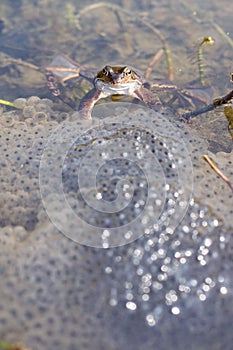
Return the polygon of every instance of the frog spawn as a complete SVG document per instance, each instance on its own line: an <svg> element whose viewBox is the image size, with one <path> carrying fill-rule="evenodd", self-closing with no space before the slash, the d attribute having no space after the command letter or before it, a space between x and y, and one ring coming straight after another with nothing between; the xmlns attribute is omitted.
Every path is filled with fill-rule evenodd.
<svg viewBox="0 0 233 350"><path fill-rule="evenodd" d="M1 215L0 219L2 226L11 224L14 225L21 225L27 229L33 229L37 221L38 206L40 208L40 197L38 185L38 174L40 162L40 158L43 150L43 145L50 131L56 124L51 121L51 116L49 113L51 104L46 100L43 101L35 97L28 100L19 99L17 101L21 107L25 104L22 111L17 113L16 111L4 113L1 117L1 176Z"/></svg>
<svg viewBox="0 0 233 350"><path fill-rule="evenodd" d="M232 205L233 197L233 193L225 183L221 180L219 178L207 164L203 164L198 170L195 174L195 180L198 185L196 187L196 196L201 198L205 198L206 205L210 206L216 214L224 223L228 227L232 229L233 225L232 216L233 218L233 209ZM232 164L233 160L233 152L229 153L222 152L218 152L219 153L215 154L210 153L210 156L218 166L224 174L228 176L229 180L233 178ZM219 196L219 192L222 194L220 199ZM200 160L200 162L204 163L204 160Z"/></svg>
<svg viewBox="0 0 233 350"><path fill-rule="evenodd" d="M143 347L154 348L155 334L160 340L160 348L171 348L175 336L182 349L191 341L184 335L191 330L191 335L204 329L208 333L214 315L214 323L218 330L215 337L224 332L223 312L226 319L232 302L229 292L232 288L231 275L232 265L230 257L232 253L232 240L229 234L230 224L231 196L226 184L220 183L229 196L222 197L222 189L213 199L211 186L205 186L213 181L217 181L216 176L201 159L201 155L206 152L207 146L204 142L187 134L186 143L193 161L194 171L194 197L191 201L183 220L175 230L172 226L160 225L156 222L145 229L145 235L129 245L112 249L101 250L80 246L63 237L49 221L40 201L38 174L40 159L49 135L59 123L54 120L50 102L32 98L25 102L24 112L3 113L5 125L1 128L2 164L1 182L4 193L2 200L4 211L1 218L1 279L2 283L0 303L0 337L13 342L21 342L34 349L48 348L87 349L107 348L111 349ZM113 176L118 168L124 173L125 159L113 163L109 162L107 168L100 169L99 178L99 186L108 181L109 190L104 193L106 199L113 199L116 194L116 184ZM74 176L69 176L75 169L75 161L71 162L72 157L67 157L63 172L64 187L67 193L75 194L77 181ZM216 161L223 171L227 171L233 154L217 154ZM151 148L155 140L142 132L141 137ZM45 116L40 122L33 120L36 113L40 113L40 107ZM179 142L172 158L167 164L172 163L178 158ZM207 341L213 345L216 339L203 336L200 341ZM167 152L165 145L161 145L160 157ZM190 326L184 326L184 320L190 315ZM76 156L77 150L72 149L68 156ZM59 112L57 120L63 120L65 115ZM230 339L226 337L226 347L231 344ZM85 202L81 211L86 214ZM127 148L128 154L136 149ZM156 121L158 130L163 127ZM165 112L165 117L172 117L169 113ZM166 176L173 175L167 169ZM138 171L133 164L132 172ZM175 132L171 129L169 138ZM224 302L225 297L227 301L227 309ZM215 206L218 201L220 210ZM113 154L116 146L113 142ZM213 300L216 305L213 311ZM173 336L167 336L172 332Z"/></svg>

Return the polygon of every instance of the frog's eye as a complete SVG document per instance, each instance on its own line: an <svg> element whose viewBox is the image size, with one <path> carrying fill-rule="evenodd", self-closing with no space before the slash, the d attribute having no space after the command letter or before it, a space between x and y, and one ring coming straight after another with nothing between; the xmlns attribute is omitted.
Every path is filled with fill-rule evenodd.
<svg viewBox="0 0 233 350"><path fill-rule="evenodd" d="M127 76L131 75L132 72L128 67L125 71L125 75Z"/></svg>
<svg viewBox="0 0 233 350"><path fill-rule="evenodd" d="M109 72L107 68L105 66L102 70L102 73L106 76L108 76Z"/></svg>

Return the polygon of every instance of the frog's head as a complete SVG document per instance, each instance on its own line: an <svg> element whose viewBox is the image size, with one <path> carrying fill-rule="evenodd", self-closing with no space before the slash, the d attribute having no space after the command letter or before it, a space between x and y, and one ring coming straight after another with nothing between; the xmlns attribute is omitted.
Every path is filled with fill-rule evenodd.
<svg viewBox="0 0 233 350"><path fill-rule="evenodd" d="M102 70L98 72L96 77L94 80L94 84L97 90L101 90L107 96L115 94L124 95L132 95L142 84L142 79L138 73L137 73L131 68L127 66L112 66L106 65Z"/></svg>

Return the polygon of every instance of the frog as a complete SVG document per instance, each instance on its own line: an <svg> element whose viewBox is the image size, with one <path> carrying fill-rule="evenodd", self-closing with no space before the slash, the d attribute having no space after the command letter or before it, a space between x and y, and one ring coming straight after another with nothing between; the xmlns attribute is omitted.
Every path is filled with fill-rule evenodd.
<svg viewBox="0 0 233 350"><path fill-rule="evenodd" d="M57 97L73 109L77 110L76 104L66 96L62 94L59 86L74 78L84 79L88 81L92 84L92 89L84 95L79 104L78 108L80 119L84 121L92 121L92 112L95 105L99 100L110 97L114 100L116 96L129 96L142 102L149 108L155 111L161 111L164 107L159 96L159 91L168 91L174 95L171 99L172 102L178 99L182 102L186 101L194 110L197 106L196 102L201 103L205 107L193 111L184 113L180 115L181 119L189 122L190 118L215 108L220 104L218 103L211 103L207 105L210 96L208 87L206 91L198 89L194 92L195 89L182 89L171 83L151 83L146 77L133 67L126 65L105 65L102 69L97 71L93 69L74 61L64 54L60 54L52 60L50 65L45 68L47 80L47 85L52 94ZM225 103L226 98L222 100ZM165 105L167 109L169 104Z"/></svg>
<svg viewBox="0 0 233 350"><path fill-rule="evenodd" d="M101 99L110 97L114 100L115 96L129 96L137 99L151 109L160 112L164 107L157 93L159 89L164 90L168 90L180 94L181 98L187 99L188 103L193 107L192 98L199 100L197 101L206 102L201 97L195 96L186 89L179 89L176 85L168 84L151 84L135 69L127 65L118 65L116 66L106 65L94 75L92 69L85 67L65 56L60 54L51 62L50 66L46 67L47 85L52 94L60 99L72 108L76 110L76 105L71 101L62 95L58 84L63 84L68 80L75 78L87 79L94 86L81 100L78 108L80 119L89 123L92 122L92 111L96 103ZM199 109L184 113L180 116L182 121L190 122L190 118L192 118L215 109L217 107L231 103L233 99L233 89L224 96L214 99L210 103ZM228 185L233 192L233 184L220 170L206 154L202 157L210 166ZM229 105L226 113L226 117L231 116L232 107ZM233 73L231 73L231 81L233 84Z"/></svg>
<svg viewBox="0 0 233 350"><path fill-rule="evenodd" d="M79 108L81 115L83 119L92 119L91 113L94 106L100 99L110 97L119 96L123 96L125 95L137 99L145 104L149 108L158 111L162 109L162 104L158 96L154 94L144 85L144 81L142 76L136 70L129 66L113 66L107 65L98 72L93 81L94 87L84 96L80 102Z"/></svg>
<svg viewBox="0 0 233 350"><path fill-rule="evenodd" d="M142 74L141 74L132 67L127 65L120 65L116 66L106 65L100 70L97 73L93 78L90 78L90 69L89 71L84 67L73 62L65 56L63 58L60 56L54 60L50 66L46 68L47 72L47 84L53 95L58 97L73 108L76 108L70 101L61 96L60 91L57 85L57 82L54 76L58 76L60 82L64 82L69 79L76 77L80 77L89 81L93 84L93 88L81 99L79 106L80 118L83 120L92 120L92 111L96 103L101 99L111 97L114 101L114 97L119 96L129 96L142 102L149 108L159 112L162 108L162 104L157 94L150 91L149 86ZM63 69L58 67L57 64L61 64L63 60Z"/></svg>

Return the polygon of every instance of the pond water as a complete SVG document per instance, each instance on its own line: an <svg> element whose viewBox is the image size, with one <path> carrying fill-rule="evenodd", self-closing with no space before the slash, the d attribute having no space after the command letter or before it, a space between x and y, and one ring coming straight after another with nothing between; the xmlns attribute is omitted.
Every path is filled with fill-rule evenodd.
<svg viewBox="0 0 233 350"><path fill-rule="evenodd" d="M207 103L233 89L229 76L232 71L233 33L232 19L233 5L226 0L216 1L119 1L112 3L81 1L2 1L0 7L0 99L14 102L17 109L2 105L0 112L1 181L0 202L0 348L8 349L7 344L21 343L23 349L67 349L71 350L114 349L173 349L174 345L180 349L231 349L233 338L231 327L233 304L232 220L233 210L233 190L203 159L204 154L210 157L229 181L233 181L233 162L232 139L224 106L198 116L189 124L182 121L179 114L203 106L189 94L204 97ZM141 105L132 104L132 100L113 102L109 99L95 106L92 125L85 125L80 122L79 114L56 99L46 87L45 70L56 56L63 53L82 65L90 72L97 71L106 65L129 65L144 73L156 54L161 53L154 65L149 79L151 83L174 84L179 87L180 95L172 95L170 91L158 91L164 106L162 110L155 112ZM77 103L93 85L77 79L60 88ZM198 70L201 47L204 82ZM199 45L207 37L213 37L214 45Z"/></svg>

